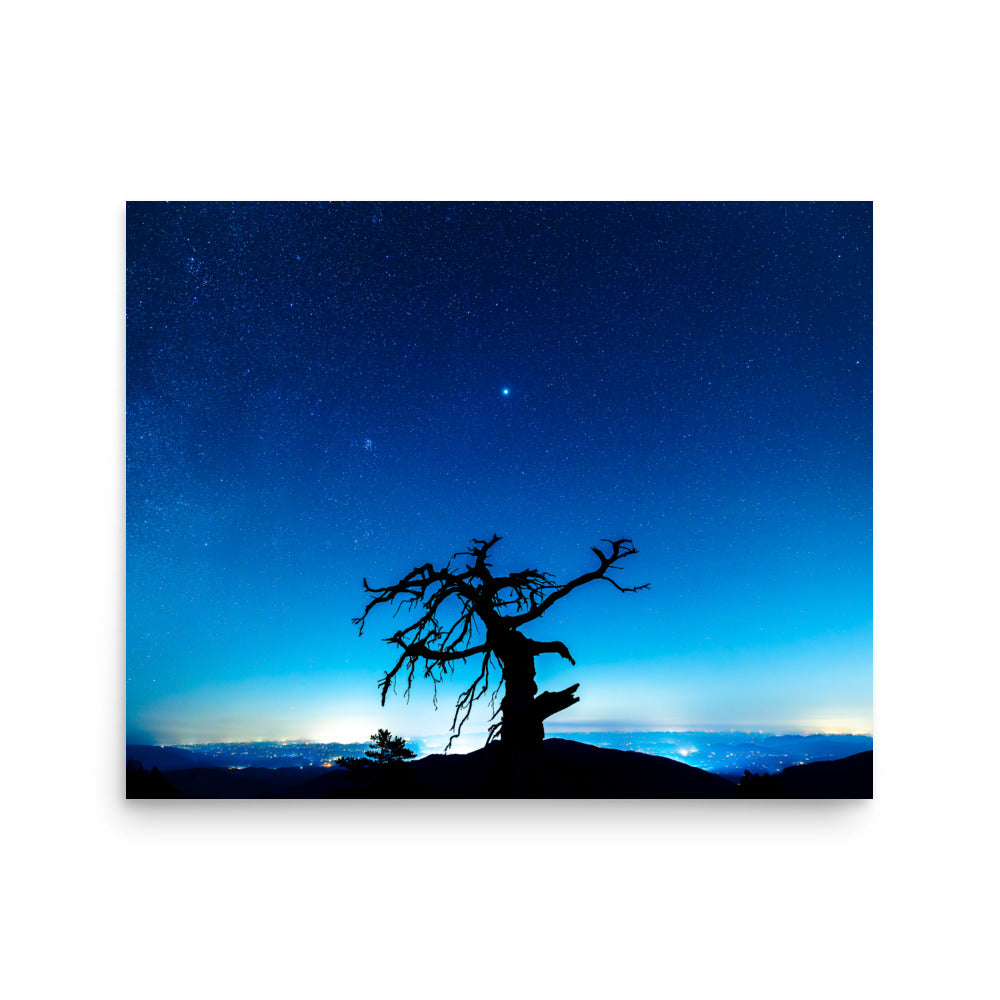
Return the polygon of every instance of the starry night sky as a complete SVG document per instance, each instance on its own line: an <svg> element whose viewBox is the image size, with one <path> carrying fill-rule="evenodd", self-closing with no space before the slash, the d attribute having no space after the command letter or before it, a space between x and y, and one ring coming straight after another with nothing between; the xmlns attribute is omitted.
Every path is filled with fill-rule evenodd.
<svg viewBox="0 0 1000 1000"><path fill-rule="evenodd" d="M545 655L537 660L540 690L580 683L581 702L548 723L547 730L736 728L783 732L872 731L872 215L870 203L434 203L130 203L127 210L127 725L129 741L179 743L232 739L365 739L376 727L443 744L465 673L442 686L436 712L428 682L380 707L377 680L396 657L382 639L402 623L375 611L360 639L350 619L363 611L362 577L384 586L426 560L440 565L472 539L502 535L493 560L498 572L537 566L563 581L595 567L590 547L604 538L631 537L639 551L615 579L651 589L626 595L599 581L575 592L525 631L536 639L565 641L578 665ZM490 713L483 702L455 748L473 749Z"/></svg>

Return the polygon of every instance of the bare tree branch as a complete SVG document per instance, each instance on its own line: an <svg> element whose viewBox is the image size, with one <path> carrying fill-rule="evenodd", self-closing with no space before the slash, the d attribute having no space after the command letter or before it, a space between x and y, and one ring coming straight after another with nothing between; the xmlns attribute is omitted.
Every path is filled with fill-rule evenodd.
<svg viewBox="0 0 1000 1000"><path fill-rule="evenodd" d="M465 691L458 698L452 723L452 734L445 748L445 753L451 746L452 742L460 736L462 727L469 717L473 704L487 692L489 685L489 667L490 651L486 650L479 675ZM459 713L465 709L461 719L459 719Z"/></svg>
<svg viewBox="0 0 1000 1000"><path fill-rule="evenodd" d="M542 642L531 640L530 647L533 654L537 654L549 652L556 652L563 658L568 660L571 664L575 665L575 661L565 644L559 641Z"/></svg>
<svg viewBox="0 0 1000 1000"><path fill-rule="evenodd" d="M602 539L613 547L608 555L596 546L590 548L598 557L600 564L598 568L550 591L542 601L525 612L517 615L507 617L506 621L508 625L515 628L539 617L555 603L583 584L599 579L605 579L622 592L635 592L648 588L648 583L634 587L624 588L606 575L620 560L637 553L631 539L620 539L614 540Z"/></svg>

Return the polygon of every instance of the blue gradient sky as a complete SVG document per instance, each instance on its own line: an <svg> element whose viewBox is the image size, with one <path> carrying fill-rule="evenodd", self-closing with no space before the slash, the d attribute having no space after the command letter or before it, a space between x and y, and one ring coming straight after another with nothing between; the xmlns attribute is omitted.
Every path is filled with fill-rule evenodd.
<svg viewBox="0 0 1000 1000"><path fill-rule="evenodd" d="M577 591L526 630L534 638L564 640L578 663L539 657L539 686L554 690L579 681L581 701L548 725L555 729L740 729L872 732L872 224L870 204L459 204L133 203L127 212L127 737L138 742L303 738L355 741L384 726L411 738L444 739L463 674L441 688L436 712L428 685L379 707L377 680L394 659L380 639L399 623L374 612L362 639L350 622L364 607L361 578L385 585L425 560L440 564L474 537L504 536L495 551L497 569L539 567L565 580L594 566L589 547L605 537L631 536L640 553L623 564L622 584L650 583L650 590L627 595L599 582ZM483 706L457 748L472 749L489 713Z"/></svg>

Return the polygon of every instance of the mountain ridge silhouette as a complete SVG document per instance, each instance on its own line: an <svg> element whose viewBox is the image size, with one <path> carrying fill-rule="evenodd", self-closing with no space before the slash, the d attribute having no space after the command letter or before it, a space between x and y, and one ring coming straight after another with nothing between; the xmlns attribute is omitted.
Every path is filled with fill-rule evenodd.
<svg viewBox="0 0 1000 1000"><path fill-rule="evenodd" d="M495 743L467 754L433 754L388 770L375 769L357 776L342 768L311 767L247 768L200 766L161 771L161 778L182 798L470 798L524 797L538 798L736 798L746 794L735 781L669 758L633 751L597 747L552 736L544 741L542 750L516 789L502 773ZM873 752L868 751L835 761L822 761L790 767L772 777L763 792L751 793L751 797L822 798L871 798ZM137 790L134 782L127 798L147 797Z"/></svg>

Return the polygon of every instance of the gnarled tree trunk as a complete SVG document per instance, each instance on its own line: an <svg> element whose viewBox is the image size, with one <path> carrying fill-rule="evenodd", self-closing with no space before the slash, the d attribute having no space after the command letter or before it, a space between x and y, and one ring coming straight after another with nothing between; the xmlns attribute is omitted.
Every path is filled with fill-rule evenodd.
<svg viewBox="0 0 1000 1000"><path fill-rule="evenodd" d="M561 644L544 644L528 639L514 629L501 634L493 633L490 640L503 667L505 695L501 702L500 752L506 779L514 794L530 791L532 784L532 777L544 739L544 719L579 701L575 695L578 683L559 692L538 692L535 676L535 652L552 651L548 646Z"/></svg>
<svg viewBox="0 0 1000 1000"><path fill-rule="evenodd" d="M529 640L514 629L491 636L496 654L502 665L505 691L501 704L502 725L500 738L505 754L516 750L519 755L529 754L539 749L544 738L544 726L534 707L536 693L534 654Z"/></svg>

